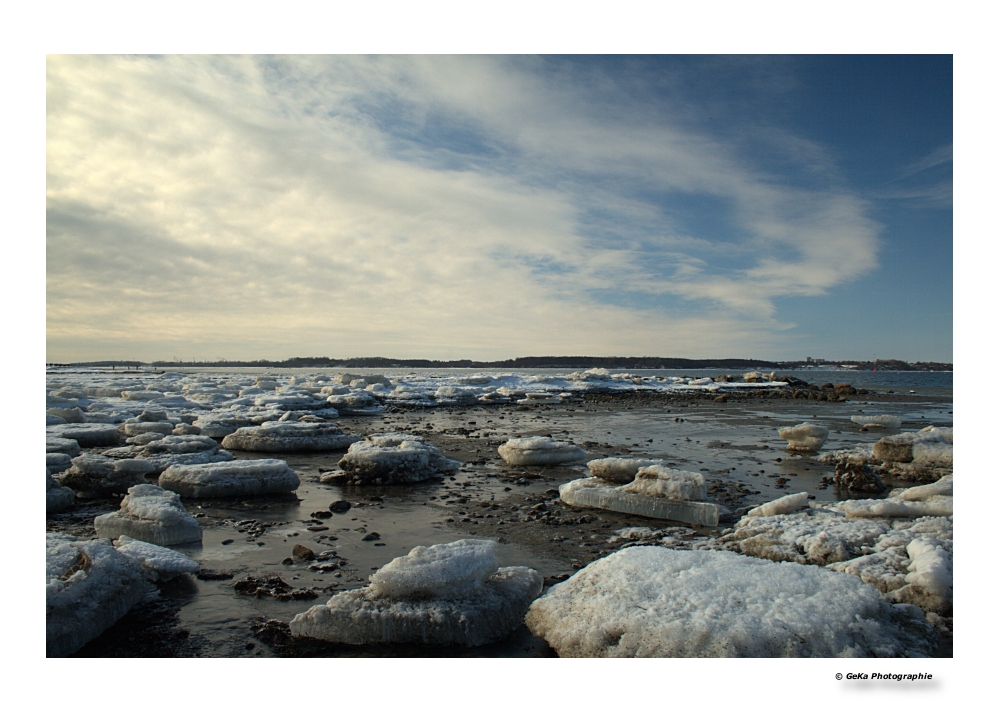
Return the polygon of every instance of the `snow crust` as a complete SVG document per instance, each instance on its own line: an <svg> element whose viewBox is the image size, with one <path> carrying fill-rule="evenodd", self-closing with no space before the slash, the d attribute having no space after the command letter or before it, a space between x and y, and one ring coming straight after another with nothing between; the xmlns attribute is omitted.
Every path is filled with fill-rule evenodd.
<svg viewBox="0 0 1000 712"><path fill-rule="evenodd" d="M70 535L49 533L46 537L46 656L59 657L72 654L112 625L145 596L149 590L143 570L135 561L121 554L105 539L78 541Z"/></svg>
<svg viewBox="0 0 1000 712"><path fill-rule="evenodd" d="M200 569L200 565L193 559L179 552L141 540L122 535L113 543L119 553L131 558L141 565L145 571L147 578L152 581L168 580L184 573L197 573Z"/></svg>
<svg viewBox="0 0 1000 712"><path fill-rule="evenodd" d="M99 537L115 539L123 535L154 544L165 546L202 541L202 531L196 519L187 512L177 494L149 484L142 484L130 488L127 495L122 500L119 511L97 516L94 521L95 529Z"/></svg>
<svg viewBox="0 0 1000 712"><path fill-rule="evenodd" d="M499 446L498 451L502 459L509 465L529 466L534 465L552 465L583 460L587 456L584 450L570 443L555 440L551 438L536 436L510 439L503 445Z"/></svg>
<svg viewBox="0 0 1000 712"><path fill-rule="evenodd" d="M268 452L323 451L346 449L354 442L360 441L362 437L343 433L337 425L330 423L296 422L279 422L265 423L257 427L244 427L225 437L222 442L222 447L233 450Z"/></svg>
<svg viewBox="0 0 1000 712"><path fill-rule="evenodd" d="M561 657L852 657L927 656L936 644L936 634L928 624L911 616L907 610L884 601L876 590L855 577L815 567L758 560L723 551L679 551L656 547L637 546L625 549L594 562L535 601L524 618L529 629L555 649Z"/></svg>
<svg viewBox="0 0 1000 712"><path fill-rule="evenodd" d="M159 476L159 486L177 493L184 497L201 498L227 497L290 492L298 488L300 482L298 476L282 459L260 459L189 465L172 465Z"/></svg>
<svg viewBox="0 0 1000 712"><path fill-rule="evenodd" d="M779 437L788 441L787 450L792 451L816 451L822 447L829 435L829 430L824 427L810 423L802 423L796 426L782 428L778 430Z"/></svg>
<svg viewBox="0 0 1000 712"><path fill-rule="evenodd" d="M370 586L334 595L325 605L315 606L293 618L290 624L292 634L348 644L399 643L476 646L495 642L506 637L521 624L529 605L541 592L544 580L535 570L524 567L498 568L494 541L461 540L429 547L417 547L406 556L395 559L372 575Z"/></svg>

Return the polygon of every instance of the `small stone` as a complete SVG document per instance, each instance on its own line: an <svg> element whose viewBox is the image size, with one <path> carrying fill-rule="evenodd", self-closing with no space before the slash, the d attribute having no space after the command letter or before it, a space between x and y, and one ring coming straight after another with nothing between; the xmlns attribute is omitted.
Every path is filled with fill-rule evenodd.
<svg viewBox="0 0 1000 712"><path fill-rule="evenodd" d="M371 532L362 537L362 541L375 541L380 539L380 534L376 532Z"/></svg>
<svg viewBox="0 0 1000 712"><path fill-rule="evenodd" d="M227 545L232 543L235 541L232 539L226 539L221 542L222 545Z"/></svg>
<svg viewBox="0 0 1000 712"><path fill-rule="evenodd" d="M330 504L329 507L330 510L335 513L342 513L346 512L351 509L351 503L345 500L340 500Z"/></svg>
<svg viewBox="0 0 1000 712"><path fill-rule="evenodd" d="M294 557L301 560L307 561L315 559L316 555L312 550L305 546L297 543L293 548L292 552Z"/></svg>

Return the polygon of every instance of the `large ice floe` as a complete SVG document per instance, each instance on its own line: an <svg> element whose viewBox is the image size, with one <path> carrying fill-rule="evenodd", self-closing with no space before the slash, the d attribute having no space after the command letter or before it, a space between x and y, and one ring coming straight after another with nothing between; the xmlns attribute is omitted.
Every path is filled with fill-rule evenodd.
<svg viewBox="0 0 1000 712"><path fill-rule="evenodd" d="M542 638L563 657L877 657L929 655L936 644L936 634L917 609L885 602L875 589L852 576L800 564L763 561L724 551L683 551L641 546L628 548L592 563L533 603L524 619L532 633Z"/></svg>
<svg viewBox="0 0 1000 712"><path fill-rule="evenodd" d="M184 507L176 493L166 491L159 486L144 484L131 487L121 503L119 511L98 516L93 523L99 537L114 539L124 535L153 544L167 546L202 541L202 533L199 523Z"/></svg>
<svg viewBox="0 0 1000 712"><path fill-rule="evenodd" d="M829 436L829 430L824 427L811 423L802 423L796 426L779 428L778 433L779 437L788 441L787 450L792 451L815 451L820 449Z"/></svg>
<svg viewBox="0 0 1000 712"><path fill-rule="evenodd" d="M133 559L142 566L147 578L151 581L168 580L185 573L197 573L201 569L197 561L181 553L171 549L127 536L121 535L113 544L119 552Z"/></svg>
<svg viewBox="0 0 1000 712"><path fill-rule="evenodd" d="M70 535L50 533L46 535L46 653L48 657L64 656L74 653L117 621L134 605L144 598L150 588L142 567L131 558L120 553L105 539L78 541Z"/></svg>
<svg viewBox="0 0 1000 712"><path fill-rule="evenodd" d="M213 438L202 435L169 435L144 444L128 445L103 451L103 455L121 462L126 462L130 460L147 462L150 468L149 475L158 475L173 465L190 465L226 462L234 459L232 453L222 449Z"/></svg>
<svg viewBox="0 0 1000 712"><path fill-rule="evenodd" d="M672 469L660 464L637 467L634 479L626 484L618 485L619 480L609 481L601 477L591 477L574 480L559 486L560 500L570 506L596 508L653 518L717 527L719 519L719 506L703 501L707 496L705 480L701 474ZM603 474L611 472L617 477L633 467L625 459L609 458L599 462L597 470ZM621 460L610 465L605 460Z"/></svg>
<svg viewBox="0 0 1000 712"><path fill-rule="evenodd" d="M355 442L359 441L362 437L343 433L337 425L330 423L272 421L257 427L244 427L225 437L222 442L222 447L233 450L269 452L327 451L345 449Z"/></svg>
<svg viewBox="0 0 1000 712"><path fill-rule="evenodd" d="M340 471L327 472L319 480L324 483L357 484L385 484L418 482L439 477L459 469L461 463L443 456L436 447L413 435L402 433L392 433L381 435L370 435L365 440L353 443L339 463Z"/></svg>
<svg viewBox="0 0 1000 712"><path fill-rule="evenodd" d="M296 635L349 644L416 643L442 645L478 646L498 641L506 637L521 624L528 607L542 590L543 578L533 569L522 567L499 567L494 540L465 539L445 544L415 548L406 556L398 557L371 576L369 586L335 595L324 605L315 606L293 618L290 624L291 632Z"/></svg>
<svg viewBox="0 0 1000 712"><path fill-rule="evenodd" d="M159 476L158 483L160 487L177 493L183 497L200 498L237 497L291 492L298 488L300 481L298 475L281 459L259 459L188 465L172 465Z"/></svg>
<svg viewBox="0 0 1000 712"><path fill-rule="evenodd" d="M854 500L810 505L804 509L791 510L779 505L786 497L758 508L760 514L748 513L733 530L717 540L722 547L760 558L826 566L833 570L854 574L882 591L890 600L914 604L928 611L947 614L951 607L951 566L953 526L950 477L930 486L894 490L887 499ZM923 541L910 552L910 544L918 540Z"/></svg>
<svg viewBox="0 0 1000 712"><path fill-rule="evenodd" d="M534 437L514 438L509 440L497 449L501 457L508 465L522 466L543 465L552 465L583 460L588 456L585 451L571 443L555 440L549 437Z"/></svg>

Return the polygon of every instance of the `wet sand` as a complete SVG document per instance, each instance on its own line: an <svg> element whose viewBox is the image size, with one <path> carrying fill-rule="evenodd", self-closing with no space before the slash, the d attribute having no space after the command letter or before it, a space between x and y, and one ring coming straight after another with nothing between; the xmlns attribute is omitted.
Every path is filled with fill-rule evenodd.
<svg viewBox="0 0 1000 712"><path fill-rule="evenodd" d="M346 646L290 639L286 624L295 615L341 591L365 586L371 572L418 545L430 545L467 537L490 537L500 542L500 564L532 566L552 585L627 543L607 541L625 526L665 529L683 549L732 525L747 508L793 492L807 491L820 502L850 497L821 480L833 474L833 466L786 452L776 428L806 421L819 423L832 431L823 451L874 442L892 430L861 431L849 418L857 413L897 415L906 429L952 424L952 401L947 397L868 394L841 403L741 395L720 403L709 397L660 394L589 395L576 402L542 406L484 405L388 410L380 416L344 416L337 421L344 430L360 435L396 431L418 434L464 465L458 473L441 481L402 486L344 487L319 483L320 472L334 468L344 452L290 455L233 452L238 459L280 457L299 473L303 483L293 495L235 500L188 500L184 504L200 521L205 536L201 544L173 547L199 560L203 572L161 585L159 598L139 605L108 631L76 652L77 657L236 656L449 656L506 657L555 655L523 626L504 642L477 648L402 646ZM510 467L501 460L495 449L510 437L548 435L583 446L590 459L612 455L664 458L681 469L700 471L708 483L710 499L724 509L718 530L595 510L571 508L558 502L558 485L586 475L586 464L555 467ZM77 504L69 512L47 516L48 529L92 538L94 516L117 509L117 498ZM288 587L274 589L285 599L237 592L234 584L249 579L280 578ZM318 554L318 560L302 561L291 554L298 543ZM331 513L330 504L343 499L352 504L346 513Z"/></svg>

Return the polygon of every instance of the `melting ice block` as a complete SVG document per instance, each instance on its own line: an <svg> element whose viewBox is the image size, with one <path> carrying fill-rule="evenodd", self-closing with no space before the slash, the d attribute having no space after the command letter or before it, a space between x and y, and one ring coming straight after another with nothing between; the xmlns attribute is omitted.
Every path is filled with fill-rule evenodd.
<svg viewBox="0 0 1000 712"><path fill-rule="evenodd" d="M894 416L884 415L854 415L850 417L853 423L869 428L876 427L897 428L901 427L902 422L900 418Z"/></svg>
<svg viewBox="0 0 1000 712"><path fill-rule="evenodd" d="M362 439L358 436L343 433L338 426L329 423L291 422L267 422L258 427L244 427L225 437L221 443L225 449L265 452L323 451L346 449L353 443Z"/></svg>
<svg viewBox="0 0 1000 712"><path fill-rule="evenodd" d="M149 587L142 569L136 562L120 553L105 539L78 541L70 535L49 533L46 538L46 656L64 656L74 653L113 624L147 594Z"/></svg>
<svg viewBox="0 0 1000 712"><path fill-rule="evenodd" d="M283 460L273 459L246 460L190 465L172 465L159 476L159 486L186 497L199 498L229 497L290 492L298 488L300 482L298 476Z"/></svg>
<svg viewBox="0 0 1000 712"><path fill-rule="evenodd" d="M72 459L72 468L58 474L58 480L64 485L78 491L91 492L124 492L131 486L143 483L145 473L153 469L148 466L137 466L143 463L124 463L99 455L84 454Z"/></svg>
<svg viewBox="0 0 1000 712"><path fill-rule="evenodd" d="M551 465L582 460L587 456L584 450L567 442L557 441L551 438L537 437L514 438L498 448L499 454L508 465Z"/></svg>
<svg viewBox="0 0 1000 712"><path fill-rule="evenodd" d="M766 503L750 510L747 514L748 517L765 516L771 516L790 513L806 507L808 503L808 493L805 492L788 495Z"/></svg>
<svg viewBox="0 0 1000 712"><path fill-rule="evenodd" d="M75 502L75 493L72 489L62 486L52 475L47 473L46 480L46 512L60 512L70 507Z"/></svg>
<svg viewBox="0 0 1000 712"><path fill-rule="evenodd" d="M322 482L343 482L357 484L386 484L424 481L458 469L462 463L444 457L437 448L415 436L401 433L392 433L384 435L373 435L362 441L352 444L339 463L342 473L329 473L320 478Z"/></svg>
<svg viewBox="0 0 1000 712"><path fill-rule="evenodd" d="M822 447L829 435L829 429L810 423L802 423L796 426L782 428L778 430L779 437L788 441L787 450L792 451L815 451Z"/></svg>
<svg viewBox="0 0 1000 712"><path fill-rule="evenodd" d="M200 569L198 562L179 552L141 540L122 535L117 540L113 542L118 552L131 558L141 565L145 571L148 579L152 581L168 580L184 573L197 573Z"/></svg>
<svg viewBox="0 0 1000 712"><path fill-rule="evenodd" d="M121 435L117 427L113 424L91 423L69 423L62 425L47 426L46 431L47 435L74 440L82 447L114 446L120 442Z"/></svg>
<svg viewBox="0 0 1000 712"><path fill-rule="evenodd" d="M652 465L642 468L637 472L635 480L619 488L620 492L655 497L660 497L675 500L705 500L707 496L706 485L703 477L700 473L677 470L660 465Z"/></svg>
<svg viewBox="0 0 1000 712"><path fill-rule="evenodd" d="M633 481L640 469L654 465L664 465L665 461L657 459L649 459L608 457L606 458L592 460L587 463L591 476L612 482L624 484Z"/></svg>
<svg viewBox="0 0 1000 712"><path fill-rule="evenodd" d="M98 536L113 539L123 535L158 545L171 545L202 541L202 531L196 519L189 514L182 504L178 495L154 485L142 484L130 488L121 503L119 511L99 516L93 521Z"/></svg>
<svg viewBox="0 0 1000 712"><path fill-rule="evenodd" d="M71 457L75 457L81 453L81 448L79 444L76 440L52 435L48 434L46 438L46 453L65 453Z"/></svg>
<svg viewBox="0 0 1000 712"><path fill-rule="evenodd" d="M290 625L292 634L348 644L399 643L476 646L502 640L521 624L529 605L541 592L543 579L535 570L524 567L498 568L495 542L487 540L460 540L451 543L413 549L407 556L397 558L372 575L370 586L336 595L324 605L316 606L294 617Z"/></svg>
<svg viewBox="0 0 1000 712"><path fill-rule="evenodd" d="M885 602L874 588L854 577L811 566L764 561L722 551L683 551L643 546L628 548L594 562L535 601L524 619L533 634L545 639L562 657L855 657L928 656L936 644L936 632L922 620L912 616L907 609Z"/></svg>
<svg viewBox="0 0 1000 712"><path fill-rule="evenodd" d="M590 477L571 481L559 486L560 499L565 503L572 506L597 508L642 516L651 518L671 520L708 526L718 526L719 507L713 503L681 500L630 492L595 477Z"/></svg>

